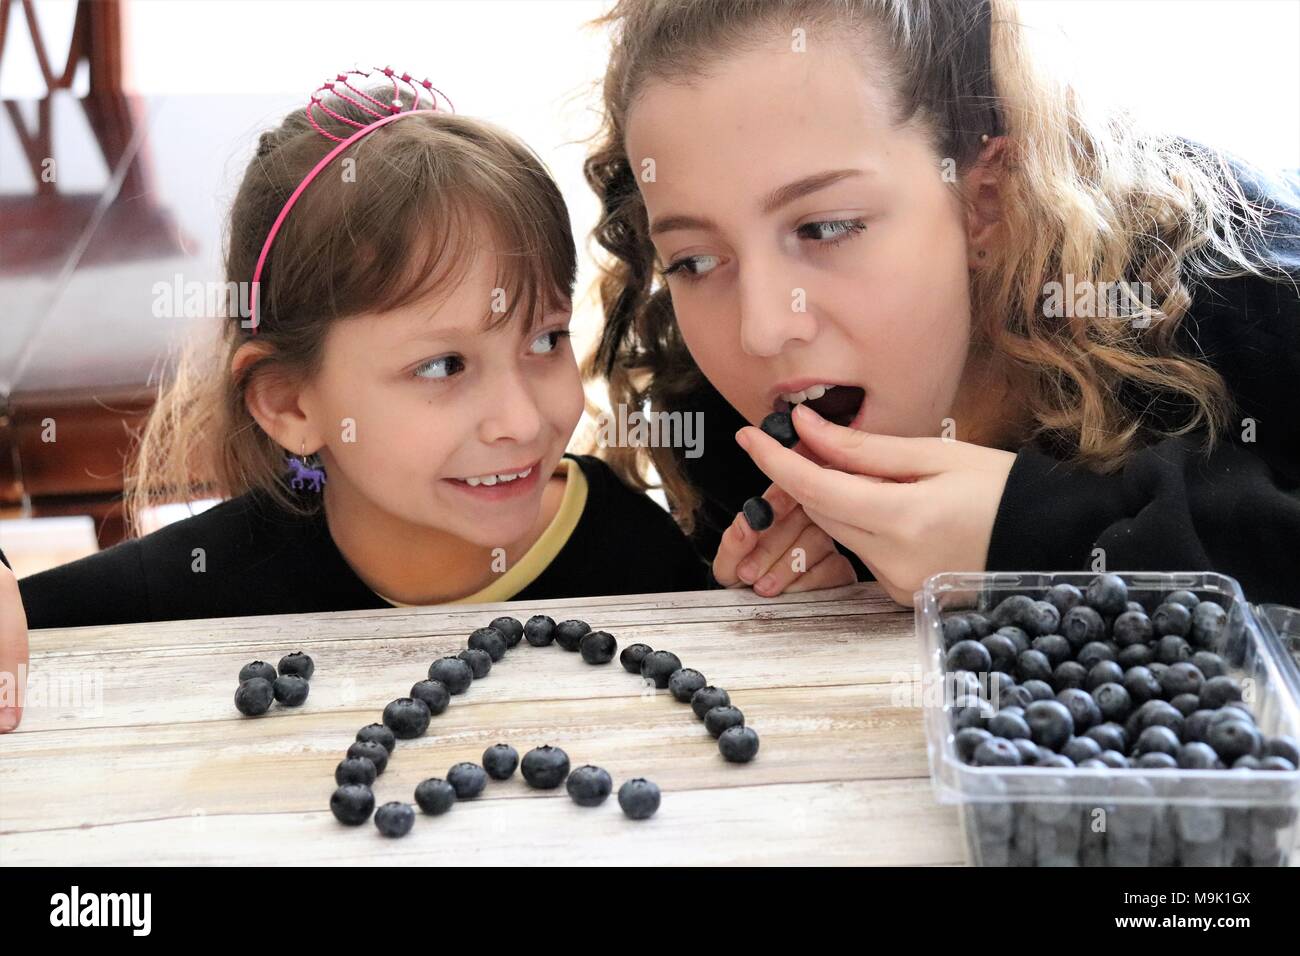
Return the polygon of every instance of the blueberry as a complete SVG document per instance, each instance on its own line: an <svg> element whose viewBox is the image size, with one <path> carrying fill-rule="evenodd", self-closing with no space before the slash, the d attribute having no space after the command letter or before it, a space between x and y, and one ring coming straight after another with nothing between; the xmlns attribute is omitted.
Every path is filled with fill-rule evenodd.
<svg viewBox="0 0 1300 956"><path fill-rule="evenodd" d="M441 681L429 679L418 682L412 686L409 696L414 699L423 702L428 708L431 716L443 713L447 708L450 700L450 692Z"/></svg>
<svg viewBox="0 0 1300 956"><path fill-rule="evenodd" d="M279 675L297 675L305 680L310 680L314 672L314 663L311 657L301 651L295 651L281 658L278 664Z"/></svg>
<svg viewBox="0 0 1300 956"><path fill-rule="evenodd" d="M1152 726L1165 726L1177 735L1181 735L1185 719L1181 713L1166 701L1155 699L1144 703L1129 717L1134 726L1134 732L1130 732L1130 737Z"/></svg>
<svg viewBox="0 0 1300 956"><path fill-rule="evenodd" d="M1022 681L1033 680L1046 680L1052 676L1052 668L1049 660L1043 652L1031 649L1019 655L1016 662L1015 675L1017 679Z"/></svg>
<svg viewBox="0 0 1300 956"><path fill-rule="evenodd" d="M1176 635L1167 635L1160 638L1156 645L1155 656L1157 661L1167 666L1182 662L1189 662L1192 654L1190 646L1183 638ZM1172 605L1177 608L1182 605Z"/></svg>
<svg viewBox="0 0 1300 956"><path fill-rule="evenodd" d="M1208 680L1215 677L1226 675L1227 666L1222 657L1210 651L1199 650L1194 653L1191 660Z"/></svg>
<svg viewBox="0 0 1300 956"><path fill-rule="evenodd" d="M1241 712L1235 716L1239 719L1245 719L1252 724L1256 723L1253 715L1248 704L1240 700L1230 700L1222 705L1221 710L1229 712L1235 710ZM1230 712L1228 716L1234 716Z"/></svg>
<svg viewBox="0 0 1300 956"><path fill-rule="evenodd" d="M645 819L653 815L659 807L661 799L659 788L653 782L640 778L635 778L625 782L620 788L618 794L618 801L625 815L633 819Z"/></svg>
<svg viewBox="0 0 1300 956"><path fill-rule="evenodd" d="M422 735L427 729L431 716L430 707L422 700L405 697L390 702L385 708L383 714L383 723L393 731L394 735L400 739L411 739Z"/></svg>
<svg viewBox="0 0 1300 956"><path fill-rule="evenodd" d="M1058 692L1062 690L1073 688L1082 688L1086 681L1088 670L1085 666L1077 661L1065 661L1052 672L1051 679L1051 685Z"/></svg>
<svg viewBox="0 0 1300 956"><path fill-rule="evenodd" d="M492 665L491 655L486 651L479 648L467 648L458 653L457 657L469 665L474 679L482 679L489 675Z"/></svg>
<svg viewBox="0 0 1300 956"><path fill-rule="evenodd" d="M999 708L1017 701L1005 699L1012 694L1017 685L1014 679L1008 674L998 671L993 671L985 676L985 686L980 689L979 696L983 697ZM1025 694L1028 699L1032 699L1032 695Z"/></svg>
<svg viewBox="0 0 1300 956"><path fill-rule="evenodd" d="M1130 599L1126 604L1126 611L1137 612L1145 614L1146 610L1145 606L1140 602Z"/></svg>
<svg viewBox="0 0 1300 956"><path fill-rule="evenodd" d="M1026 721L1021 717L1004 709L988 719L987 728L988 732L997 737L1008 739L1031 738L1030 730Z"/></svg>
<svg viewBox="0 0 1300 956"><path fill-rule="evenodd" d="M592 630L586 622L575 619L561 621L555 627L553 633L555 642L565 650L574 652L578 651L582 637Z"/></svg>
<svg viewBox="0 0 1300 956"><path fill-rule="evenodd" d="M249 716L256 716L266 713L269 709L274 699L274 689L271 682L261 677L255 677L244 681L238 687L234 696L235 706L240 713Z"/></svg>
<svg viewBox="0 0 1300 956"><path fill-rule="evenodd" d="M1136 611L1126 611L1114 619L1111 632L1113 639L1122 647L1150 643L1154 638L1154 630L1151 620L1144 612Z"/></svg>
<svg viewBox="0 0 1300 956"><path fill-rule="evenodd" d="M272 683L278 675L275 667L268 663L260 660L251 662L240 669L238 679L240 683L255 677L262 678Z"/></svg>
<svg viewBox="0 0 1300 956"><path fill-rule="evenodd" d="M400 837L406 835L413 827L415 816L414 811L410 805L399 802L389 802L378 808L375 812L375 822L378 829L383 835L391 837Z"/></svg>
<svg viewBox="0 0 1300 956"><path fill-rule="evenodd" d="M651 652L643 658L640 672L643 678L653 682L656 688L662 689L667 687L672 673L682 668L681 659L671 652L659 650Z"/></svg>
<svg viewBox="0 0 1300 956"><path fill-rule="evenodd" d="M1083 601L1083 594L1075 585L1067 583L1060 583L1050 587L1045 596L1046 600L1053 605L1062 616Z"/></svg>
<svg viewBox="0 0 1300 956"><path fill-rule="evenodd" d="M1165 599L1165 603L1171 603L1180 604L1186 607L1190 610L1194 609L1196 605L1200 603L1200 599L1194 592L1185 589L1181 589L1170 592Z"/></svg>
<svg viewBox="0 0 1300 956"><path fill-rule="evenodd" d="M1057 753L1050 753L1040 759L1035 766L1041 768L1056 768L1063 769L1072 768L1076 766L1069 758Z"/></svg>
<svg viewBox="0 0 1300 956"><path fill-rule="evenodd" d="M727 761L735 763L746 763L753 759L759 748L759 738L757 734L751 727L737 725L726 728L718 737L719 749L722 755Z"/></svg>
<svg viewBox="0 0 1300 956"><path fill-rule="evenodd" d="M954 730L969 726L981 727L986 729L988 720L993 716L995 712L988 702L979 697L971 696L964 696L954 699L952 706Z"/></svg>
<svg viewBox="0 0 1300 956"><path fill-rule="evenodd" d="M605 801L612 791L612 779L608 772L601 768L590 765L584 765L573 770L569 775L566 782L566 788L569 795L578 805L586 807L598 806Z"/></svg>
<svg viewBox="0 0 1300 956"><path fill-rule="evenodd" d="M1278 756L1284 758L1294 765L1300 766L1300 744L1292 737L1285 735L1276 735L1265 738L1263 752L1267 756Z"/></svg>
<svg viewBox="0 0 1300 956"><path fill-rule="evenodd" d="M1012 673L1015 668L1018 652L1014 643L1006 635L995 633L984 638L979 642L988 652L990 659L989 669L1000 672Z"/></svg>
<svg viewBox="0 0 1300 956"><path fill-rule="evenodd" d="M729 694L723 689L712 686L706 686L695 692L690 699L691 707L697 718L703 720L708 711L719 706L727 706L731 703Z"/></svg>
<svg viewBox="0 0 1300 956"><path fill-rule="evenodd" d="M1117 655L1116 662L1125 671L1137 666L1148 666L1154 659L1154 651L1150 645L1136 644L1122 648Z"/></svg>
<svg viewBox="0 0 1300 956"><path fill-rule="evenodd" d="M1076 656L1077 661L1087 670L1104 661L1114 660L1115 654L1106 642L1094 641L1087 644L1079 650Z"/></svg>
<svg viewBox="0 0 1300 956"><path fill-rule="evenodd" d="M377 775L382 775L385 770L389 757L389 751L380 743L372 740L362 741L358 740L351 744L346 753L347 758L362 757L369 759L375 766Z"/></svg>
<svg viewBox="0 0 1300 956"><path fill-rule="evenodd" d="M998 628L1010 625L1018 625L1022 615L1034 603L1034 599L1026 595L1016 594L1004 598L992 611L989 616L993 624Z"/></svg>
<svg viewBox="0 0 1300 956"><path fill-rule="evenodd" d="M1212 747L1225 764L1231 764L1238 758L1245 755L1259 756L1263 749L1263 742L1257 729L1246 720L1222 720L1209 728L1206 742Z"/></svg>
<svg viewBox="0 0 1300 956"><path fill-rule="evenodd" d="M1019 752L1022 765L1035 765L1048 751L1044 751L1030 739L1022 738L1016 738L1011 741ZM973 749L971 759L966 762L973 761Z"/></svg>
<svg viewBox="0 0 1300 956"><path fill-rule="evenodd" d="M994 737L988 730L976 727L967 727L958 731L954 737L954 748L959 758L964 762L969 763L973 762L973 754L980 744Z"/></svg>
<svg viewBox="0 0 1300 956"><path fill-rule="evenodd" d="M979 745L974 754L975 764L981 766L1019 766L1021 762L1019 749L1009 740L995 737Z"/></svg>
<svg viewBox="0 0 1300 956"><path fill-rule="evenodd" d="M553 789L559 786L568 775L570 767L569 758L563 750L547 745L528 751L521 763L521 772L526 782L531 786L538 789Z"/></svg>
<svg viewBox="0 0 1300 956"><path fill-rule="evenodd" d="M760 496L754 496L745 501L742 507L742 512L751 529L760 532L765 530L773 524L774 518L774 512L769 502Z"/></svg>
<svg viewBox="0 0 1300 956"><path fill-rule="evenodd" d="M620 663L627 672L638 675L641 673L641 664L646 655L652 652L652 647L643 643L636 643L624 648L620 655Z"/></svg>
<svg viewBox="0 0 1300 956"><path fill-rule="evenodd" d="M950 615L942 621L943 643L945 651L960 641L970 639L975 639L974 630L969 619L963 615Z"/></svg>
<svg viewBox="0 0 1300 956"><path fill-rule="evenodd" d="M1058 693L1057 700L1069 710L1073 723L1074 732L1082 734L1090 727L1104 722L1102 713L1097 702L1089 692L1080 688L1068 688Z"/></svg>
<svg viewBox="0 0 1300 956"><path fill-rule="evenodd" d="M1050 633L1035 638L1032 642L1032 649L1037 650L1046 655L1053 668L1071 657L1072 650L1068 641L1060 634Z"/></svg>
<svg viewBox="0 0 1300 956"><path fill-rule="evenodd" d="M374 796L370 787L360 784L344 784L336 789L330 798L330 809L337 820L348 825L358 825L368 820L374 808Z"/></svg>
<svg viewBox="0 0 1300 956"><path fill-rule="evenodd" d="M1199 603L1192 611L1190 631L1188 635L1190 642L1199 649L1211 650L1218 646L1226 629L1227 615L1223 607L1208 600Z"/></svg>
<svg viewBox="0 0 1300 956"><path fill-rule="evenodd" d="M1191 623L1191 612L1186 606L1176 603L1164 603L1157 607L1151 616L1151 621L1155 635L1159 637L1169 636L1184 637L1190 633Z"/></svg>
<svg viewBox="0 0 1300 956"><path fill-rule="evenodd" d="M1056 751L1067 742L1074 732L1073 718L1069 709L1057 700L1035 701L1026 708L1026 721L1029 725L1033 741L1040 746Z"/></svg>
<svg viewBox="0 0 1300 956"><path fill-rule="evenodd" d="M1238 710L1237 706L1242 703L1238 701L1231 701L1212 713L1209 723L1211 727L1228 720L1237 721L1244 721L1253 725L1255 720L1248 710Z"/></svg>
<svg viewBox="0 0 1300 956"><path fill-rule="evenodd" d="M1152 671L1146 667L1134 667L1125 672L1123 686L1129 694L1134 704L1139 706L1150 700L1159 698L1162 689L1160 684Z"/></svg>
<svg viewBox="0 0 1300 956"><path fill-rule="evenodd" d="M1209 678L1200 688L1199 695L1201 707L1207 709L1214 710L1224 706L1232 701L1239 701L1242 697L1242 691L1238 681L1231 677L1224 675Z"/></svg>
<svg viewBox="0 0 1300 956"><path fill-rule="evenodd" d="M985 692L985 682L972 672L964 670L946 672L943 679L944 683L945 701L949 702L957 697L964 696L970 696L983 697Z"/></svg>
<svg viewBox="0 0 1300 956"><path fill-rule="evenodd" d="M435 660L430 666L427 678L443 683L450 695L457 695L466 691L473 682L473 673L469 664L458 657L448 656Z"/></svg>
<svg viewBox="0 0 1300 956"><path fill-rule="evenodd" d="M431 815L440 815L448 811L456 801L456 792L453 786L445 780L438 778L428 778L417 785L414 796L417 804L424 813Z"/></svg>
<svg viewBox="0 0 1300 956"><path fill-rule="evenodd" d="M448 771L446 777L446 782L452 786L458 800L464 800L471 799L480 795L486 786L487 776L484 768L472 762L461 762L452 766Z"/></svg>
<svg viewBox="0 0 1300 956"><path fill-rule="evenodd" d="M1186 693L1173 696L1170 700L1171 705L1181 713L1184 717L1188 717L1199 708L1199 699L1197 694L1189 693Z"/></svg>
<svg viewBox="0 0 1300 956"><path fill-rule="evenodd" d="M1036 699L1031 691L1023 685L1015 685L1004 691L999 691L998 700L1000 704L1000 709L1009 709L1014 706L1020 708L1021 710Z"/></svg>
<svg viewBox="0 0 1300 956"><path fill-rule="evenodd" d="M550 645L554 639L555 620L546 615L536 615L529 618L524 625L524 638L532 646L538 647Z"/></svg>
<svg viewBox="0 0 1300 956"><path fill-rule="evenodd" d="M1152 725L1142 730L1138 737L1134 746L1134 755L1139 757L1144 754L1154 752L1164 753L1173 757L1177 754L1180 744L1178 736L1166 726Z"/></svg>
<svg viewBox="0 0 1300 956"><path fill-rule="evenodd" d="M617 642L614 636L604 631L590 631L580 640L580 653L583 660L588 664L597 665L609 663L614 657L617 647Z"/></svg>
<svg viewBox="0 0 1300 956"><path fill-rule="evenodd" d="M1119 682L1107 682L1090 691L1097 706L1103 722L1118 724L1126 720L1132 711L1132 700L1128 692Z"/></svg>
<svg viewBox="0 0 1300 956"><path fill-rule="evenodd" d="M1084 761L1099 757L1103 749L1098 742L1086 736L1077 736L1071 738L1062 748L1061 753L1076 763L1081 765Z"/></svg>
<svg viewBox="0 0 1300 956"><path fill-rule="evenodd" d="M1296 764L1289 760L1283 757L1275 755L1271 755L1260 758L1260 770L1267 770L1287 772L1291 772L1297 769Z"/></svg>
<svg viewBox="0 0 1300 956"><path fill-rule="evenodd" d="M1213 749L1207 744L1197 741L1182 743L1175 754L1177 765L1183 769L1214 769L1220 765L1219 758Z"/></svg>
<svg viewBox="0 0 1300 956"><path fill-rule="evenodd" d="M1086 589L1085 598L1086 605L1094 609L1102 615L1113 617L1125 612L1128 599L1127 585L1122 578L1114 574L1103 574L1093 579Z"/></svg>
<svg viewBox="0 0 1300 956"><path fill-rule="evenodd" d="M1003 635L1007 637L1015 644L1018 654L1030 649L1031 645L1030 639L1025 631L1019 627L1013 625L1009 625L997 629L994 633Z"/></svg>
<svg viewBox="0 0 1300 956"><path fill-rule="evenodd" d="M1260 758L1248 754L1240 757L1231 764L1232 770L1256 770L1261 769L1261 762Z"/></svg>
<svg viewBox="0 0 1300 956"><path fill-rule="evenodd" d="M1060 632L1076 651L1087 644L1105 639L1106 629L1104 620L1096 610L1086 605L1079 605L1067 612L1061 621Z"/></svg>
<svg viewBox="0 0 1300 956"><path fill-rule="evenodd" d="M1185 694L1198 695L1205 681L1203 675L1190 660L1183 660L1172 664L1160 675L1159 682L1165 696L1170 699Z"/></svg>
<svg viewBox="0 0 1300 956"><path fill-rule="evenodd" d="M786 448L792 448L798 443L799 439L790 413L786 411L776 411L765 416L761 423L761 430L776 440Z"/></svg>
<svg viewBox="0 0 1300 956"><path fill-rule="evenodd" d="M387 753L391 754L396 744L396 738L390 729L379 723L372 723L360 729L357 733L355 740L361 742L374 742L383 746Z"/></svg>
<svg viewBox="0 0 1300 956"><path fill-rule="evenodd" d="M976 611L969 611L962 615L969 624L974 639L980 639L994 632L996 628L992 621L986 616Z"/></svg>
<svg viewBox="0 0 1300 956"><path fill-rule="evenodd" d="M702 689L707 685L707 681L703 674L693 668L681 668L670 675L668 688L675 699L680 702L686 703L691 701L696 692Z"/></svg>
<svg viewBox="0 0 1300 956"><path fill-rule="evenodd" d="M707 712L704 719L705 728L713 737L717 738L727 729L734 726L743 726L744 720L743 712L733 706L717 706Z"/></svg>
<svg viewBox="0 0 1300 956"><path fill-rule="evenodd" d="M1133 766L1142 769L1177 769L1176 759L1170 754L1159 751L1150 751L1139 756Z"/></svg>
<svg viewBox="0 0 1300 956"><path fill-rule="evenodd" d="M507 649L512 648L518 645L523 635L523 625L515 618L508 616L502 616L491 621L489 626L497 630L505 638Z"/></svg>
<svg viewBox="0 0 1300 956"><path fill-rule="evenodd" d="M1023 720L1024 714L1024 706L1012 705L1014 706L1004 706L997 712L1013 715Z"/></svg>
<svg viewBox="0 0 1300 956"><path fill-rule="evenodd" d="M505 636L494 627L489 626L476 629L471 633L468 639L468 647L485 651L490 655L492 662L499 662L507 651L507 642Z"/></svg>
<svg viewBox="0 0 1300 956"><path fill-rule="evenodd" d="M482 765L488 775L496 780L505 780L512 776L519 764L519 756L514 747L504 743L498 743L487 748L482 755Z"/></svg>
<svg viewBox="0 0 1300 956"><path fill-rule="evenodd" d="M1100 686L1107 683L1122 684L1124 670L1117 662L1106 660L1098 663L1089 670L1083 686L1085 690L1091 691Z"/></svg>
<svg viewBox="0 0 1300 956"><path fill-rule="evenodd" d="M1083 736L1095 740L1101 747L1103 751L1111 750L1123 753L1127 748L1128 738L1122 726L1118 722L1109 721L1089 728Z"/></svg>
<svg viewBox="0 0 1300 956"><path fill-rule="evenodd" d="M1040 680L1030 680L1022 683L1020 686L1029 691L1034 700L1049 700L1055 698L1055 692L1048 682Z"/></svg>
<svg viewBox="0 0 1300 956"><path fill-rule="evenodd" d="M1206 738L1215 711L1211 709L1199 709L1186 717L1181 737L1184 742L1204 742Z"/></svg>
<svg viewBox="0 0 1300 956"><path fill-rule="evenodd" d="M368 787L373 784L377 776L377 770L375 764L367 757L347 757L337 765L335 773L336 784L341 786L347 784L360 784Z"/></svg>
<svg viewBox="0 0 1300 956"><path fill-rule="evenodd" d="M1020 613L1020 626L1032 637L1055 633L1060 623L1061 616L1057 608L1047 601L1034 601Z"/></svg>
<svg viewBox="0 0 1300 956"><path fill-rule="evenodd" d="M1131 766L1130 761L1123 754L1116 750L1112 749L1102 750L1097 759L1105 766L1114 769L1124 769Z"/></svg>

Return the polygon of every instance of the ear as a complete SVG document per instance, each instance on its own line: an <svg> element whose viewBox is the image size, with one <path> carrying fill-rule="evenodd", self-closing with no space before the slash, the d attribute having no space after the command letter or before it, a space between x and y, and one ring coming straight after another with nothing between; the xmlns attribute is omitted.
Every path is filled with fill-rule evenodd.
<svg viewBox="0 0 1300 956"><path fill-rule="evenodd" d="M295 380L273 361L254 367L265 359L274 359L274 347L262 342L250 341L242 344L231 360L231 376L249 376L244 392L245 406L263 431L292 454L312 454L323 444L317 429L302 407L301 399L302 383Z"/></svg>
<svg viewBox="0 0 1300 956"><path fill-rule="evenodd" d="M968 264L971 269L982 269L991 258L1001 238L1002 207L1004 200L1005 161L1009 147L1008 137L991 137L965 177L965 190L969 203L966 217L968 256Z"/></svg>

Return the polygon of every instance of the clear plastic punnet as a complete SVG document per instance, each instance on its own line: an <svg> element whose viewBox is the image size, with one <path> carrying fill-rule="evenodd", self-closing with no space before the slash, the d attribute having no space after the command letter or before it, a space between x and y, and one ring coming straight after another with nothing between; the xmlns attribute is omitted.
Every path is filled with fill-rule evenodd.
<svg viewBox="0 0 1300 956"><path fill-rule="evenodd" d="M1083 591L1097 575L1084 572L942 573L928 578L915 598L915 622L921 646L926 738L933 785L940 803L958 804L969 861L978 866L1285 866L1290 862L1300 804L1300 770L1099 768L1093 767L977 766L962 760L955 747L952 695L946 688L943 619L951 613L966 610L988 612L1013 593L1041 600L1054 584L1069 583ZM1300 634L1300 612L1280 606L1252 607L1234 578L1207 572L1113 572L1126 582L1130 598L1152 608L1171 591L1185 589L1226 609L1226 623L1212 647L1247 691L1246 701L1261 735L1300 737L1300 673L1286 640Z"/></svg>

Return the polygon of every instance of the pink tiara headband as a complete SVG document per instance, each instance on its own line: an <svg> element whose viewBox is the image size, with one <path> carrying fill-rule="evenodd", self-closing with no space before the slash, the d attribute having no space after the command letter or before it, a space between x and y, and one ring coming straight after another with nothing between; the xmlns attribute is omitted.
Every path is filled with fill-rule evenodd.
<svg viewBox="0 0 1300 956"><path fill-rule="evenodd" d="M436 94L442 96L452 113L456 112L450 100L427 79L415 82L407 72L399 74L389 67L369 71L353 70L337 74L334 80L325 82L314 92L306 109L307 119L316 132L337 144L313 168L296 187L277 216L266 238L257 261L252 280L250 318L246 326L256 335L259 321L260 278L273 241L289 213L309 184L340 154L368 134L401 118L419 113L439 111ZM367 79L376 74L386 77L392 83L392 100L386 103L353 85L350 76ZM329 93L375 119L366 124L335 112L320 96ZM356 131L344 138L333 134L322 127L315 114L316 109ZM401 100L402 87L398 84L405 84L415 95L409 109L404 109ZM429 107L421 106L422 89L429 97Z"/></svg>

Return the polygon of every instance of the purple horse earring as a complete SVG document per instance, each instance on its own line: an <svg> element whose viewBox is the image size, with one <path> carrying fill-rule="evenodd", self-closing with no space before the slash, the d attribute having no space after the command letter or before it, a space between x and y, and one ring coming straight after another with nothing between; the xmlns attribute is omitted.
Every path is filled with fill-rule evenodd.
<svg viewBox="0 0 1300 956"><path fill-rule="evenodd" d="M289 467L289 484L291 489L302 489L310 485L312 491L321 492L326 476L323 466L315 462L310 462L305 454L305 442L298 457L291 454L286 455L286 461Z"/></svg>

